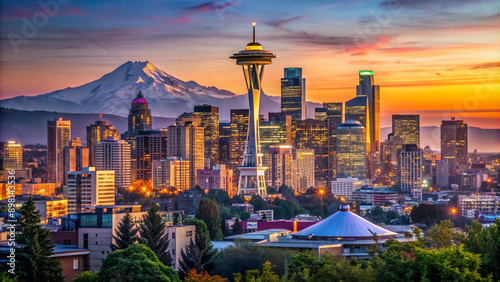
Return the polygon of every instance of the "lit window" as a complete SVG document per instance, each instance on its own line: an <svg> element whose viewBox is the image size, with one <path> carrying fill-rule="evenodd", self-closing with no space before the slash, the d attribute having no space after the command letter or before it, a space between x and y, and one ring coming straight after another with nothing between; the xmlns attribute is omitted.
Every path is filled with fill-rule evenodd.
<svg viewBox="0 0 500 282"><path fill-rule="evenodd" d="M79 268L79 259L74 259L73 262L73 270L78 270Z"/></svg>

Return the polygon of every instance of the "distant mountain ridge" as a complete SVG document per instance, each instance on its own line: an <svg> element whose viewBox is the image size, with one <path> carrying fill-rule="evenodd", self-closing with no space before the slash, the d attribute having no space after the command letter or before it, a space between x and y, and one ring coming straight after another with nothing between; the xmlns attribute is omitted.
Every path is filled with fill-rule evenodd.
<svg viewBox="0 0 500 282"><path fill-rule="evenodd" d="M46 132L47 121L56 118L61 117L72 122L72 137L79 137L85 143L86 134L85 127L100 119L98 114L63 113L44 111L26 111L1 108L0 111L0 141L6 141L10 139L18 140L25 144L46 144L47 141ZM469 151L473 151L476 147L479 152L500 152L500 129L485 129L469 126ZM438 126L425 126L421 128L421 147L429 146L435 151L440 151L440 130ZM122 133L127 130L127 118L115 115L104 114L102 118L118 129ZM153 128L165 128L175 122L174 118L153 117ZM387 139L387 134L391 133L391 128L387 127L381 129L381 140Z"/></svg>
<svg viewBox="0 0 500 282"><path fill-rule="evenodd" d="M219 107L221 120L230 120L230 109L241 109L248 108L248 100L247 95L237 95L229 91L217 88L213 86L208 87L200 85L194 81L183 81L159 69L148 61L144 62L136 62L128 61L111 72L92 82L76 87L71 87L36 96L21 96L8 99L0 100L0 107L31 111L40 110L67 113L105 113L124 117L128 115L130 104L140 90L144 95L154 116L170 118L174 118L185 112L193 111L195 105L207 103ZM261 114L267 115L268 112L280 111L280 102L279 97L273 97L263 94L261 98ZM314 116L314 109L318 104L308 103L309 116Z"/></svg>

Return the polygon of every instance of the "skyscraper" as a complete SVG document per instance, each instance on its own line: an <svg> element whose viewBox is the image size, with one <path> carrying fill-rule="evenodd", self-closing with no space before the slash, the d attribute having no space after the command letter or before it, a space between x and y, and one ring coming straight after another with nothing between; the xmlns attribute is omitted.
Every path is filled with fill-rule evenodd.
<svg viewBox="0 0 500 282"><path fill-rule="evenodd" d="M14 141L9 140L8 142L4 144L3 170L21 170L24 168L23 165L23 149L22 145Z"/></svg>
<svg viewBox="0 0 500 282"><path fill-rule="evenodd" d="M230 138L229 159L230 169L235 170L242 162L243 158L243 154L245 147L245 143L247 138L249 115L249 109L233 109L229 112L231 113L230 130ZM240 171L236 170L236 172L238 176Z"/></svg>
<svg viewBox="0 0 500 282"><path fill-rule="evenodd" d="M55 183L59 185L64 181L63 158L63 151L64 147L69 145L71 141L71 121L65 121L61 118L57 119L57 118L52 121L47 121L47 168L48 182Z"/></svg>
<svg viewBox="0 0 500 282"><path fill-rule="evenodd" d="M131 148L130 144L123 140L115 140L111 137L95 144L95 168L98 170L111 170L115 172L115 186L121 188L127 188L131 182Z"/></svg>
<svg viewBox="0 0 500 282"><path fill-rule="evenodd" d="M370 131L371 125L369 116L370 110L368 100L368 98L364 96L359 96L345 102L345 121L358 121L362 125L365 130L366 138L365 136L366 144L366 148L367 156L371 150L372 146L371 145L371 138Z"/></svg>
<svg viewBox="0 0 500 282"><path fill-rule="evenodd" d="M159 131L142 131L138 132L139 135L135 136L132 143L136 144L132 154L132 181L138 180L149 181L151 178L151 166L153 161L167 158L167 133L164 129Z"/></svg>
<svg viewBox="0 0 500 282"><path fill-rule="evenodd" d="M314 119L317 120L326 120L327 118L327 109L323 108L315 108L315 115Z"/></svg>
<svg viewBox="0 0 500 282"><path fill-rule="evenodd" d="M208 104L201 105L196 105L194 108L194 112L190 113L185 113L179 117L179 119L183 117L199 117L201 120L201 126L204 127L204 148L205 168L210 169L214 165L219 163L219 108Z"/></svg>
<svg viewBox="0 0 500 282"><path fill-rule="evenodd" d="M68 214L74 214L84 212L86 206L103 205L115 205L115 193L116 193L114 177L114 171L96 171L94 167L87 167L80 171L72 171L68 172L68 188L65 196L68 200Z"/></svg>
<svg viewBox="0 0 500 282"><path fill-rule="evenodd" d="M368 113L369 121L369 127L365 127L365 131L369 132L370 138L370 152L379 151L380 135L380 86L374 84L374 78L373 71L365 70L359 72L359 84L356 88L356 97L367 97L369 109Z"/></svg>
<svg viewBox="0 0 500 282"><path fill-rule="evenodd" d="M296 149L294 159L297 172L296 177L296 184L293 188L298 192L303 193L307 191L310 187L314 187L315 183L315 172L314 165L315 161L314 150L312 149Z"/></svg>
<svg viewBox="0 0 500 282"><path fill-rule="evenodd" d="M248 43L245 49L234 54L230 58L236 60L236 64L242 66L248 90L249 104L249 113L248 133L244 151L242 164L239 169L238 195L249 196L252 194L264 195L267 193L265 183L265 167L262 166L262 155L260 151L259 117L260 103L260 97L262 89L262 82L264 70L264 66L272 63L272 59L277 57L274 54L262 48L261 44L255 41L255 21L253 24L253 42Z"/></svg>
<svg viewBox="0 0 500 282"><path fill-rule="evenodd" d="M292 146L283 145L281 146L271 146L269 149L269 162L267 171L269 176L267 179L269 184L268 186L278 188L282 185L285 185L291 188L295 188L295 183L294 179L296 176L296 166L293 160L293 151Z"/></svg>
<svg viewBox="0 0 500 282"><path fill-rule="evenodd" d="M89 166L95 166L95 145L97 142L101 142L105 140L109 137L111 137L116 140L120 140L120 135L119 130L112 126L107 123L109 122L102 120L97 121L93 124L86 127L87 148L89 149Z"/></svg>
<svg viewBox="0 0 500 282"><path fill-rule="evenodd" d="M392 115L392 132L396 138L401 139L404 144L414 144L420 147L420 128L419 115Z"/></svg>
<svg viewBox="0 0 500 282"><path fill-rule="evenodd" d="M220 123L219 126L219 160L221 164L226 164L229 168L230 164L230 149L231 127L231 123Z"/></svg>
<svg viewBox="0 0 500 282"><path fill-rule="evenodd" d="M89 150L87 147L83 146L81 140L78 138L74 138L71 142L69 146L64 147L63 152L63 159L64 181L64 185L67 185L67 173L70 171L80 171L85 167L89 167Z"/></svg>
<svg viewBox="0 0 500 282"><path fill-rule="evenodd" d="M336 166L337 160L336 162L337 155L336 151L337 147L337 130L338 126L344 122L344 104L341 102L332 102L328 103L323 103L323 107L326 111L326 119L328 122L328 146L329 156L328 173L329 171L328 179L329 179L328 183L330 183L337 177L336 174L337 170Z"/></svg>
<svg viewBox="0 0 500 282"><path fill-rule="evenodd" d="M391 183L391 185L395 185L398 181L397 182L398 160L398 151L402 148L404 144L402 140L395 137L393 133L390 133L386 141L382 142L380 147L381 169L382 176L388 179Z"/></svg>
<svg viewBox="0 0 500 282"><path fill-rule="evenodd" d="M366 179L365 175L366 171L366 133L364 128L359 121L346 121L337 128L337 134L338 138L337 143L337 178L345 178L350 177L362 180Z"/></svg>
<svg viewBox="0 0 500 282"><path fill-rule="evenodd" d="M280 113L269 113L268 121L260 121L259 123L261 139L261 151L265 154L270 146L291 145L292 141L292 127L291 116Z"/></svg>
<svg viewBox="0 0 500 282"><path fill-rule="evenodd" d="M313 149L315 160L314 164L315 172L315 187L329 187L328 180L328 121L315 120L311 119L304 120L300 120L296 121L295 149Z"/></svg>
<svg viewBox="0 0 500 282"><path fill-rule="evenodd" d="M302 68L284 68L284 78L281 79L281 111L287 115L291 115L292 119L297 120L301 120L306 119L306 99L305 78L302 78Z"/></svg>
<svg viewBox="0 0 500 282"><path fill-rule="evenodd" d="M448 160L446 159L444 160L436 160L436 186L444 188L448 188L449 184L449 179L450 173Z"/></svg>
<svg viewBox="0 0 500 282"><path fill-rule="evenodd" d="M140 91L137 96L131 103L131 107L129 111L128 120L128 131L127 133L129 137L136 136L139 131L147 131L152 130L152 120L151 111L148 106L148 103Z"/></svg>
<svg viewBox="0 0 500 282"><path fill-rule="evenodd" d="M193 188L197 183L196 179L198 170L204 169L204 129L201 125L201 119L197 117L193 117L189 118L183 118L173 126L169 126L167 131L168 133L168 138L167 155L179 158L183 160L189 160L190 180L190 188Z"/></svg>
<svg viewBox="0 0 500 282"><path fill-rule="evenodd" d="M416 145L412 144L406 144L399 150L398 167L398 180L401 190L404 191L412 192L413 195L421 195L422 182L423 156L422 150Z"/></svg>
<svg viewBox="0 0 500 282"><path fill-rule="evenodd" d="M450 171L450 177L456 177L459 172L459 165L468 163L468 139L467 124L465 124L463 120L458 120L452 116L451 120L443 120L441 126L441 160L448 160L448 163ZM452 183L457 184L458 179L454 179Z"/></svg>
<svg viewBox="0 0 500 282"><path fill-rule="evenodd" d="M153 161L152 168L152 184L154 188L162 190L162 189L174 187L175 188L182 191L188 190L193 186L190 186L190 164L189 160L181 160L176 157L168 157L167 159L161 160L157 160Z"/></svg>

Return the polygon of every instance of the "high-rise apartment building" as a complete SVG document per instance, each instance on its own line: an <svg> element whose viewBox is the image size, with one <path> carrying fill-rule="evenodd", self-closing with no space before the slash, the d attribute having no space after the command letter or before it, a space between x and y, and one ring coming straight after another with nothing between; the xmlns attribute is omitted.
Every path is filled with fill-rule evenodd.
<svg viewBox="0 0 500 282"><path fill-rule="evenodd" d="M374 84L374 78L373 71L368 70L364 70L359 72L359 84L356 88L356 97L367 97L369 110L368 113L369 123L369 127L365 126L365 130L369 132L370 138L370 152L379 151L380 135L380 86Z"/></svg>
<svg viewBox="0 0 500 282"><path fill-rule="evenodd" d="M107 121L101 119L101 120L97 121L93 124L86 127L86 135L87 143L86 145L89 150L89 166L95 166L95 144L98 142L102 142L110 137L116 140L120 140L120 135L119 130L111 125L109 125Z"/></svg>
<svg viewBox="0 0 500 282"><path fill-rule="evenodd" d="M99 171L92 167L87 167L80 171L72 171L68 172L68 184L66 196L68 200L68 214L73 214L83 212L85 212L87 206L105 205L115 205L115 196L116 188L115 190L114 171L109 170L103 171Z"/></svg>
<svg viewBox="0 0 500 282"><path fill-rule="evenodd" d="M230 150L231 128L231 123L220 123L219 126L219 160L221 164L227 164L229 167L230 161Z"/></svg>
<svg viewBox="0 0 500 282"><path fill-rule="evenodd" d="M295 149L313 149L314 151L315 162L314 166L315 172L315 187L329 187L328 182L328 121L312 120L314 119L309 119L305 120L300 120L296 121Z"/></svg>
<svg viewBox="0 0 500 282"><path fill-rule="evenodd" d="M269 147L274 146L287 145L291 145L292 141L292 125L291 116L280 113L269 113L267 121L263 120L259 121L261 150L264 155L268 152Z"/></svg>
<svg viewBox="0 0 500 282"><path fill-rule="evenodd" d="M293 120L301 120L306 119L306 97L305 78L302 77L302 68L284 68L284 78L281 79L281 111L286 114L291 116Z"/></svg>
<svg viewBox="0 0 500 282"><path fill-rule="evenodd" d="M128 120L128 131L127 133L129 137L135 136L141 131L148 131L152 130L152 120L151 111L149 108L148 103L140 91L137 96L131 103L131 107L129 111Z"/></svg>
<svg viewBox="0 0 500 282"><path fill-rule="evenodd" d="M48 182L52 183L56 183L56 185L60 185L64 180L63 159L63 151L64 147L69 146L71 139L71 121L66 121L61 118L57 118L52 121L47 121L47 168Z"/></svg>
<svg viewBox="0 0 500 282"><path fill-rule="evenodd" d="M220 189L226 191L230 197L235 196L237 192L235 186L233 186L233 170L227 169L225 164L214 165L210 170L206 169L202 170L198 170L197 175L198 185L205 190L211 190Z"/></svg>
<svg viewBox="0 0 500 282"><path fill-rule="evenodd" d="M296 161L294 162L292 146L283 145L281 146L274 146L270 147L268 152L269 158L267 165L266 175L267 185L273 187L278 188L284 185L294 189L296 185L295 180L297 171L296 170Z"/></svg>
<svg viewBox="0 0 500 282"><path fill-rule="evenodd" d="M204 129L201 125L201 119L197 117L193 117L189 118L183 118L174 125L168 127L168 140L167 153L168 157L174 156L183 160L189 160L190 170L190 188L193 188L197 183L196 179L197 175L197 171L204 168Z"/></svg>
<svg viewBox="0 0 500 282"><path fill-rule="evenodd" d="M178 120L184 117L199 117L201 120L201 126L204 127L204 148L205 168L208 169L215 165L219 163L219 108L208 104L201 105L196 105L194 108L194 112L190 113L185 113L178 118Z"/></svg>
<svg viewBox="0 0 500 282"><path fill-rule="evenodd" d="M420 122L419 115L392 115L392 132L396 138L402 140L403 144L414 144L420 147Z"/></svg>
<svg viewBox="0 0 500 282"><path fill-rule="evenodd" d="M418 146L413 144L407 145L406 144L399 150L398 167L398 173L399 185L401 190L411 192L415 195L415 192L421 193L422 185L423 156L422 150Z"/></svg>
<svg viewBox="0 0 500 282"><path fill-rule="evenodd" d="M447 188L449 187L449 183L450 173L449 164L447 159L443 160L436 160L436 184L438 187Z"/></svg>
<svg viewBox="0 0 500 282"><path fill-rule="evenodd" d="M80 171L85 167L89 167L89 149L82 145L80 138L74 138L71 142L69 146L64 147L63 152L63 161L64 181L64 185L67 185L67 173L70 171Z"/></svg>
<svg viewBox="0 0 500 282"><path fill-rule="evenodd" d="M135 150L132 150L131 164L132 174L132 181L138 180L149 181L151 178L151 165L154 160L159 160L167 158L167 132L163 129L158 131L141 131L128 143L132 143L135 147Z"/></svg>
<svg viewBox="0 0 500 282"><path fill-rule="evenodd" d="M317 120L323 120L323 121L327 119L327 109L323 108L315 108L315 115L314 119Z"/></svg>
<svg viewBox="0 0 500 282"><path fill-rule="evenodd" d="M191 179L190 174L190 164L189 160L182 160L176 157L168 157L167 159L161 160L157 160L153 161L152 168L152 184L154 188L162 190L163 189L167 189L173 187L179 190L183 191L191 189L190 182Z"/></svg>
<svg viewBox="0 0 500 282"><path fill-rule="evenodd" d="M3 170L21 170L24 168L23 165L23 149L22 145L14 141L9 140L8 142L4 144L3 168Z"/></svg>
<svg viewBox="0 0 500 282"><path fill-rule="evenodd" d="M398 151L402 148L404 144L402 140L395 137L393 133L390 133L386 141L382 142L380 148L381 173L382 176L388 179L391 183L391 185L395 185L398 181L397 182L398 160Z"/></svg>
<svg viewBox="0 0 500 282"><path fill-rule="evenodd" d="M345 178L350 177L362 180L366 179L366 138L366 133L364 128L359 121L346 121L337 128L337 134L338 138L337 143L337 178Z"/></svg>
<svg viewBox="0 0 500 282"><path fill-rule="evenodd" d="M295 152L296 171L297 169L296 178L296 184L294 188L296 192L302 193L306 192L308 188L314 187L315 183L315 175L314 162L315 164L314 149L296 149Z"/></svg>
<svg viewBox="0 0 500 282"><path fill-rule="evenodd" d="M453 177L453 183L459 183L457 178L459 171L459 164L468 164L468 137L467 124L462 120L458 120L452 116L451 120L443 120L441 126L441 160L448 160L450 172L450 177Z"/></svg>
<svg viewBox="0 0 500 282"><path fill-rule="evenodd" d="M123 140L114 140L111 136L109 138L95 144L95 166L96 170L111 170L115 172L115 186L119 188L127 188L131 183L131 147L129 143Z"/></svg>
<svg viewBox="0 0 500 282"><path fill-rule="evenodd" d="M229 160L230 168L234 170L241 165L243 157L243 153L246 141L248 128L249 114L249 109L232 109L230 113L231 113L231 120L230 129L231 127L230 145Z"/></svg>
<svg viewBox="0 0 500 282"><path fill-rule="evenodd" d="M337 155L336 151L337 147L337 130L338 126L344 122L344 104L341 102L332 102L328 103L323 103L323 107L326 111L326 119L328 122L328 149L329 153L328 178L329 183L335 179L337 171L336 165L337 161Z"/></svg>

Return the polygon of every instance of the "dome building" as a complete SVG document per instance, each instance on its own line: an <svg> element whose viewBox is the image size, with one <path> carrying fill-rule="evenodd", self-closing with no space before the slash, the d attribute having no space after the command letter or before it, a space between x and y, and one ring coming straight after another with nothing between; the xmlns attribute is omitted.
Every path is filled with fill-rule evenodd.
<svg viewBox="0 0 500 282"><path fill-rule="evenodd" d="M338 212L315 224L298 232L290 233L290 236L280 237L274 241L267 241L259 242L260 245L271 247L280 247L291 248L301 250L311 249L315 250L318 255L325 253L330 253L336 255L341 255L348 258L353 258L366 259L370 257L368 249L377 243L373 237L376 235L380 244L390 239L394 239L403 242L415 241L415 237L405 238L404 231L411 231L410 227L406 227L397 229L402 233L397 233L376 225L361 217L351 212L348 204L342 203Z"/></svg>
<svg viewBox="0 0 500 282"><path fill-rule="evenodd" d="M139 131L147 131L152 130L152 122L151 111L149 108L148 103L140 91L137 96L131 103L131 107L129 111L128 120L128 136L131 137L138 135Z"/></svg>

